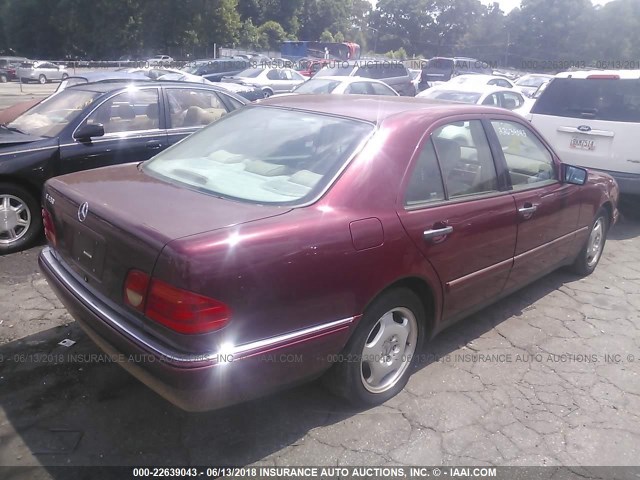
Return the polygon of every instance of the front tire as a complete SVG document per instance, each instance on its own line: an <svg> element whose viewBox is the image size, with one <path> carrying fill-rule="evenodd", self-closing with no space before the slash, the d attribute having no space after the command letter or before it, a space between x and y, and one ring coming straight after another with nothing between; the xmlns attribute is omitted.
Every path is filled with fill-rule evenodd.
<svg viewBox="0 0 640 480"><path fill-rule="evenodd" d="M268 98L273 95L273 91L269 89L264 89L263 92L263 98Z"/></svg>
<svg viewBox="0 0 640 480"><path fill-rule="evenodd" d="M41 74L38 78L39 83L41 84L45 84L47 83L47 79L45 75Z"/></svg>
<svg viewBox="0 0 640 480"><path fill-rule="evenodd" d="M42 232L42 222L39 205L33 196L25 189L19 186L7 183L0 183L0 255L16 252L31 246Z"/></svg>
<svg viewBox="0 0 640 480"><path fill-rule="evenodd" d="M593 222L586 242L570 269L575 273L582 276L590 275L594 271L598 264L603 253L610 222L608 213L604 208L600 208L597 213Z"/></svg>
<svg viewBox="0 0 640 480"><path fill-rule="evenodd" d="M328 388L334 393L347 399L357 406L370 406L382 403L393 397L405 387L417 360L416 353L420 348L424 340L426 325L424 308L419 298L412 291L405 288L398 288L384 293L367 308L356 330L336 362L326 374L324 380Z"/></svg>

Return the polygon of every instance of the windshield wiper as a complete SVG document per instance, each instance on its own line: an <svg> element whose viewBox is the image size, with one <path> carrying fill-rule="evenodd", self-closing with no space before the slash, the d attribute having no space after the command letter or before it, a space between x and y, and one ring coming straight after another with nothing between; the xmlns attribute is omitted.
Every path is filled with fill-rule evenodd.
<svg viewBox="0 0 640 480"><path fill-rule="evenodd" d="M27 133L15 127L11 127L5 124L0 124L0 128L10 131L18 133L25 135L29 135Z"/></svg>

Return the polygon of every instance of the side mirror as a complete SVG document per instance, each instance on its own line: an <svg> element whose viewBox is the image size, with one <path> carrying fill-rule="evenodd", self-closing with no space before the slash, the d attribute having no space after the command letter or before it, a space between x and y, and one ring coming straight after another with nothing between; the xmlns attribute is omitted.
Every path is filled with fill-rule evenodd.
<svg viewBox="0 0 640 480"><path fill-rule="evenodd" d="M569 184L579 185L583 185L587 182L588 173L586 169L580 167L569 165L563 164L562 169L562 174L563 182Z"/></svg>
<svg viewBox="0 0 640 480"><path fill-rule="evenodd" d="M105 132L103 124L88 124L84 125L77 130L74 135L74 138L78 140L89 140L94 137L100 137L105 135Z"/></svg>

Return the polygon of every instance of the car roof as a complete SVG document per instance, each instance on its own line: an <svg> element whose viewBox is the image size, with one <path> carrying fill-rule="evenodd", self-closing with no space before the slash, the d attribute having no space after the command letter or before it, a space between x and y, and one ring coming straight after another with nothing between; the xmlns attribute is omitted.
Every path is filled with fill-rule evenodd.
<svg viewBox="0 0 640 480"><path fill-rule="evenodd" d="M258 106L281 107L296 110L313 112L339 116L380 124L386 119L400 114L414 112L423 112L425 116L432 116L436 118L456 114L473 113L497 113L504 114L505 110L496 108L464 104L448 103L435 100L412 97L407 97L360 95L295 95L270 98L256 101Z"/></svg>
<svg viewBox="0 0 640 480"><path fill-rule="evenodd" d="M580 71L570 71L558 73L555 78L568 78L585 79L591 76L616 75L622 79L640 79L640 70L582 70Z"/></svg>
<svg viewBox="0 0 640 480"><path fill-rule="evenodd" d="M320 76L322 77L312 78L308 81L315 80L326 80L339 81L342 83L367 82L372 83L377 83L386 85L382 81L375 79L365 77L357 76L351 76L347 77L343 76Z"/></svg>
<svg viewBox="0 0 640 480"><path fill-rule="evenodd" d="M518 94L522 94L517 90L511 88L495 86L473 85L466 86L462 85L457 86L452 84L448 87L447 82L425 91L432 91L449 92L474 93L483 96L489 95L494 93L505 92Z"/></svg>
<svg viewBox="0 0 640 480"><path fill-rule="evenodd" d="M149 81L134 79L136 80L119 80L112 82L107 82L85 83L71 86L66 90L82 90L102 93L106 93L118 90L130 85L139 85L142 87L150 87L165 86L193 88L197 87L202 88L209 88L227 92L228 91L214 84L209 84L180 81Z"/></svg>

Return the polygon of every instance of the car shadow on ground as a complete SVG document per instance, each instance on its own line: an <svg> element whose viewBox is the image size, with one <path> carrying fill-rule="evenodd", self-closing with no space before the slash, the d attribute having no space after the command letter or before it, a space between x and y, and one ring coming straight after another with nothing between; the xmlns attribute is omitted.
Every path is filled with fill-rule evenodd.
<svg viewBox="0 0 640 480"><path fill-rule="evenodd" d="M329 425L364 412L353 408L347 402L328 393L318 381L251 402L208 413L188 413L175 408L107 359L84 334L76 323L42 332L0 347L0 403L9 422L0 425L0 436L5 451L0 453L0 464L21 466L31 454L44 466L71 465L244 465L258 461L300 441L310 430ZM558 271L448 329L430 342L425 349L435 360L453 352L514 315L519 315L533 303L576 277ZM432 359L418 365L416 375L428 375ZM66 337L77 342L71 348L57 344ZM51 469L48 473L63 480L59 470Z"/></svg>
<svg viewBox="0 0 640 480"><path fill-rule="evenodd" d="M0 465L40 464L51 467L65 465L93 466L98 465L128 466L143 465L245 465L263 460L287 447L298 445L309 432L367 412L353 408L347 402L328 393L318 381L247 403L208 413L188 413L177 409L136 380L102 354L74 322L66 326L56 327L4 345L0 346L0 404L8 421L0 421ZM529 286L449 328L427 344L414 375L426 376L434 362L463 347L513 316L519 316L533 304L566 283L577 280L575 276L560 270L543 278ZM640 230L636 223L623 222L612 231L612 237L627 238ZM69 472L51 468L48 472L52 477L67 480ZM31 478L28 471L19 470L14 478ZM64 338L77 342L69 347L58 345Z"/></svg>

